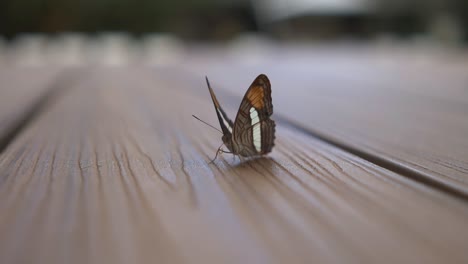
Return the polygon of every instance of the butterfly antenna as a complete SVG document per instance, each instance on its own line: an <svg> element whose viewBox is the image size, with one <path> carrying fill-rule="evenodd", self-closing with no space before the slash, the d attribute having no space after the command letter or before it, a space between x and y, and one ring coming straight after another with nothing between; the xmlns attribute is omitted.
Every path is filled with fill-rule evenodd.
<svg viewBox="0 0 468 264"><path fill-rule="evenodd" d="M194 115L191 116L195 118L196 118L196 119L212 128L216 130L222 134L223 134L223 132L210 124L202 120L196 116Z"/></svg>

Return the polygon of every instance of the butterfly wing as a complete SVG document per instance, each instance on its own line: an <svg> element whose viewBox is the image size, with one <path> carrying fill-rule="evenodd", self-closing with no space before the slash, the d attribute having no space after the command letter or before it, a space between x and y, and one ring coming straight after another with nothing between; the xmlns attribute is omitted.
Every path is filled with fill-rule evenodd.
<svg viewBox="0 0 468 264"><path fill-rule="evenodd" d="M224 138L231 138L231 136L233 132L233 124L231 120L229 119L224 111L221 107L211 87L207 77L206 76L206 80L209 91L216 111L217 115L223 134L223 140L224 142Z"/></svg>
<svg viewBox="0 0 468 264"><path fill-rule="evenodd" d="M271 87L270 82L267 76L261 73L253 82L247 91L242 101L234 123L233 134L233 142L238 146L239 154L245 156L263 155L264 154L269 153L274 145L275 133L275 122L269 118L273 113L273 108L271 94Z"/></svg>

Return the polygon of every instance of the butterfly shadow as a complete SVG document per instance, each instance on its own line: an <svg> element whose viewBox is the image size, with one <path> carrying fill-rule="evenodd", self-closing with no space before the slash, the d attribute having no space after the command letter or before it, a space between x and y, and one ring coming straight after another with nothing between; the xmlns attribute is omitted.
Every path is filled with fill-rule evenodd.
<svg viewBox="0 0 468 264"><path fill-rule="evenodd" d="M228 164L227 169L230 173L231 172L237 176L235 177L246 177L265 176L269 175L271 176L276 163L274 159L270 157L266 156L260 156L262 157L249 158L240 160L238 157L236 160L224 159L225 164Z"/></svg>
<svg viewBox="0 0 468 264"><path fill-rule="evenodd" d="M237 160L236 162L229 161L229 158L223 161L226 166L225 168L227 173L223 177L224 181L229 183L233 189L235 189L237 194L246 199L266 199L272 195L282 192L278 188L279 179L278 178L278 163L273 157L258 157L242 161Z"/></svg>

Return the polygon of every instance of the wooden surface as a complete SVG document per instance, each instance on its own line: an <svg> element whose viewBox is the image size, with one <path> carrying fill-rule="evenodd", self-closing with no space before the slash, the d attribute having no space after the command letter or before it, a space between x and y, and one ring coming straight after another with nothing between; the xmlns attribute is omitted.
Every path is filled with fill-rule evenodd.
<svg viewBox="0 0 468 264"><path fill-rule="evenodd" d="M409 177L468 199L468 118L468 84L467 63L468 57L465 53L412 48L396 49L369 47L317 47L313 48L301 46L293 49L266 46L260 49L240 49L230 53L225 52L195 51L190 64L184 65L187 71L212 76L213 82L219 89L228 91L235 96L241 96L252 80L259 72L268 74L274 87L276 113L286 120L316 136L339 146L376 164L399 172Z"/></svg>
<svg viewBox="0 0 468 264"><path fill-rule="evenodd" d="M331 98L337 109L328 113L336 121L345 120L345 113L362 123L370 116L350 113L351 103L347 104L345 98L338 100L331 84L312 104L304 101L313 97L300 85L281 88L287 74L269 74L273 84L274 116L278 112L276 148L268 157L243 163L227 154L208 165L221 141L221 135L190 116L195 114L210 123L218 125L203 76L187 72L186 67L156 68L133 65L118 67L95 67L69 68L53 77L49 85L31 81L28 89L63 90L47 98L37 112L23 111L27 117L14 117L28 103L15 104L14 98L0 96L2 103L8 101L10 112L6 117L24 122L9 139L0 155L0 263L388 263L467 263L468 208L466 199L459 195L384 167L302 129L298 124L335 135L334 125L337 130L353 122L329 122L326 128L314 125L325 123L326 114L317 121L319 102ZM243 74L235 81L208 72L219 100L233 118L242 93L253 75ZM452 121L459 117L457 112L441 112L434 108L435 121ZM426 102L421 91L421 98L415 93L403 100L414 100L418 110ZM451 98L449 93L441 93L441 101L453 100L464 104L461 96ZM355 92L377 98L378 92L363 88ZM300 104L311 111L297 112L303 119L291 117L293 109L299 110ZM294 91L300 92L298 104L290 101ZM349 91L347 98L350 102L362 99ZM467 160L460 142L458 159ZM242 89L226 92L242 81ZM451 181L454 186L463 191L464 184ZM38 68L27 76L38 76L42 68ZM421 135L434 140L436 132ZM348 144L358 144L355 133ZM372 137L363 136L372 147ZM413 125L414 133L421 133L420 128ZM398 99L387 101L400 106ZM208 67L200 62L200 70ZM389 133L384 125L381 133ZM451 180L453 175L449 173L445 177ZM388 152L378 153L387 158ZM451 138L450 145L458 139ZM461 136L456 132L451 137ZM332 115L343 112L343 116Z"/></svg>
<svg viewBox="0 0 468 264"><path fill-rule="evenodd" d="M0 64L0 83L1 87L0 112L0 150L4 149L21 125L26 122L28 118L38 111L41 105L46 98L51 90L52 83L57 77L59 73L59 69L55 67L44 67L33 69L32 68L8 67Z"/></svg>

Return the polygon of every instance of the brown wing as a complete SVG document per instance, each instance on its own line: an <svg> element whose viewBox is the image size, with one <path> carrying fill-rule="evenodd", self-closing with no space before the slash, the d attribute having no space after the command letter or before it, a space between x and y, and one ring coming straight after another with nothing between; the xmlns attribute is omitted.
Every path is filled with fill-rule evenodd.
<svg viewBox="0 0 468 264"><path fill-rule="evenodd" d="M247 91L242 101L234 123L233 136L234 144L238 145L240 154L244 156L262 155L270 152L274 145L275 123L270 118L273 112L273 108L271 94L271 87L270 82L267 76L261 73L253 82Z"/></svg>

